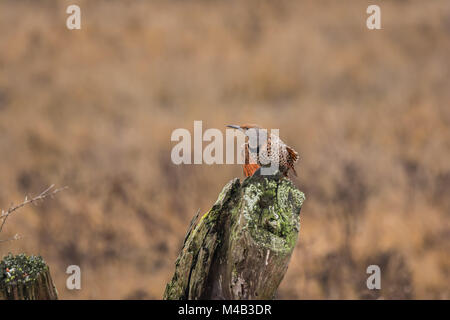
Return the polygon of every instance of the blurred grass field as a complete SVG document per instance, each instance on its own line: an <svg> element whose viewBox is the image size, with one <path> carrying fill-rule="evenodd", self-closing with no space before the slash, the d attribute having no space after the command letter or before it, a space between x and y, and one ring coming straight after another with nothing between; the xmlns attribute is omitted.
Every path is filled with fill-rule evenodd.
<svg viewBox="0 0 450 320"><path fill-rule="evenodd" d="M299 177L293 181L308 196L301 213L301 234L288 271L280 287L277 299L356 299L361 298L450 299L450 2L446 0L424 1L380 1L383 30L370 31L366 27L368 1L33 1L1 0L0 11L0 209L23 200L26 194L37 194L53 183L70 188L42 205L24 208L8 220L0 239L19 233L24 239L0 244L0 254L15 253L41 254L49 264L61 299L160 299L174 269L174 264L189 222L197 210L208 211L223 186L234 177L243 177L239 165L172 165L170 133L177 128L192 129L194 120L202 120L205 128L224 128L224 124L249 122L280 129L281 138L300 152ZM382 291L369 291L366 287L366 267L372 263L382 267ZM69 31L65 25L67 5L77 3L82 9L82 30ZM78 264L82 271L82 290L69 291L65 287L67 265Z"/></svg>

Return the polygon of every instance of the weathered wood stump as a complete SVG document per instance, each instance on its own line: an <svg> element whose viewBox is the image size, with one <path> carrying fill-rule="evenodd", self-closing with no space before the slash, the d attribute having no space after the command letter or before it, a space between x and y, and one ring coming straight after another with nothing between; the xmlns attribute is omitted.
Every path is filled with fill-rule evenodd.
<svg viewBox="0 0 450 320"><path fill-rule="evenodd" d="M0 263L0 300L54 300L58 299L56 287L54 286L49 269L42 257L38 256L27 256L23 253L16 256L9 254Z"/></svg>
<svg viewBox="0 0 450 320"><path fill-rule="evenodd" d="M194 217L175 265L175 271L172 280L167 284L163 299L272 299L287 269L290 258L297 241L300 226L299 215L305 196L287 179L279 175L273 176L262 176L257 172L242 183L237 178L229 182L223 189L213 207L195 224L196 217Z"/></svg>

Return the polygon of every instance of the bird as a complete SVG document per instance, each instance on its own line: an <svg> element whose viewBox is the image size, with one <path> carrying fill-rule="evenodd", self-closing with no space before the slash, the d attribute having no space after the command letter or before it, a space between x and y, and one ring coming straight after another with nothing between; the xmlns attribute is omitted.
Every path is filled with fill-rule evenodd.
<svg viewBox="0 0 450 320"><path fill-rule="evenodd" d="M265 136L259 131L263 129L255 124L244 124L242 125L227 125L226 127L242 131L247 137L246 142L243 147L244 155L244 160L243 170L245 177L252 176L259 168L273 164L278 165L279 171L287 178L288 174L291 170L296 177L297 173L294 167L299 158L298 153L291 147L287 145L276 135L272 133L269 135L265 131ZM255 137L254 143L249 143L252 135ZM265 139L261 139L261 137L268 137ZM253 147L254 144L257 148Z"/></svg>

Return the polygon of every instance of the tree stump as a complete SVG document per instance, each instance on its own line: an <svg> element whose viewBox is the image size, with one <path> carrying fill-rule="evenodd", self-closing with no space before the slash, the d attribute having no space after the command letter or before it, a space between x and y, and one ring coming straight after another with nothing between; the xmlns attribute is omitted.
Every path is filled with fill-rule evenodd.
<svg viewBox="0 0 450 320"><path fill-rule="evenodd" d="M16 256L9 254L0 263L0 300L58 300L56 287L54 285L50 273L49 268L41 256L27 256L23 253Z"/></svg>
<svg viewBox="0 0 450 320"><path fill-rule="evenodd" d="M300 212L305 196L287 179L278 174L274 176L263 176L257 171L253 176L246 179L242 183L236 178L229 182L223 189L213 207L195 224L196 216L192 221L184 241L183 246L175 264L175 271L172 280L167 284L163 299L173 300L198 299L273 299L277 289L285 274L292 253L297 241L300 227L299 218Z"/></svg>

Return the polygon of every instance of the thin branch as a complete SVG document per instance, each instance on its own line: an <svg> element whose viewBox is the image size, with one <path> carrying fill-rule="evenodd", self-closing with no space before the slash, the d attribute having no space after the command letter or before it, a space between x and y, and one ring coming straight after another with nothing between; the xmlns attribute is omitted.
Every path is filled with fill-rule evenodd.
<svg viewBox="0 0 450 320"><path fill-rule="evenodd" d="M0 243L12 241L19 240L23 238L18 234L16 234L12 237L7 239L0 239Z"/></svg>
<svg viewBox="0 0 450 320"><path fill-rule="evenodd" d="M0 226L0 233L2 232L3 228L8 217L13 213L26 205L38 202L43 200L48 197L52 197L57 193L63 190L69 188L66 186L67 187L58 188L54 189L54 184L53 184L38 195L34 197L29 199L27 195L22 203L21 203L17 205L11 205L10 208L6 211L2 210L0 217L0 221L1 219L3 220ZM12 240L17 240L15 236L14 238L1 241L0 242L2 242Z"/></svg>

